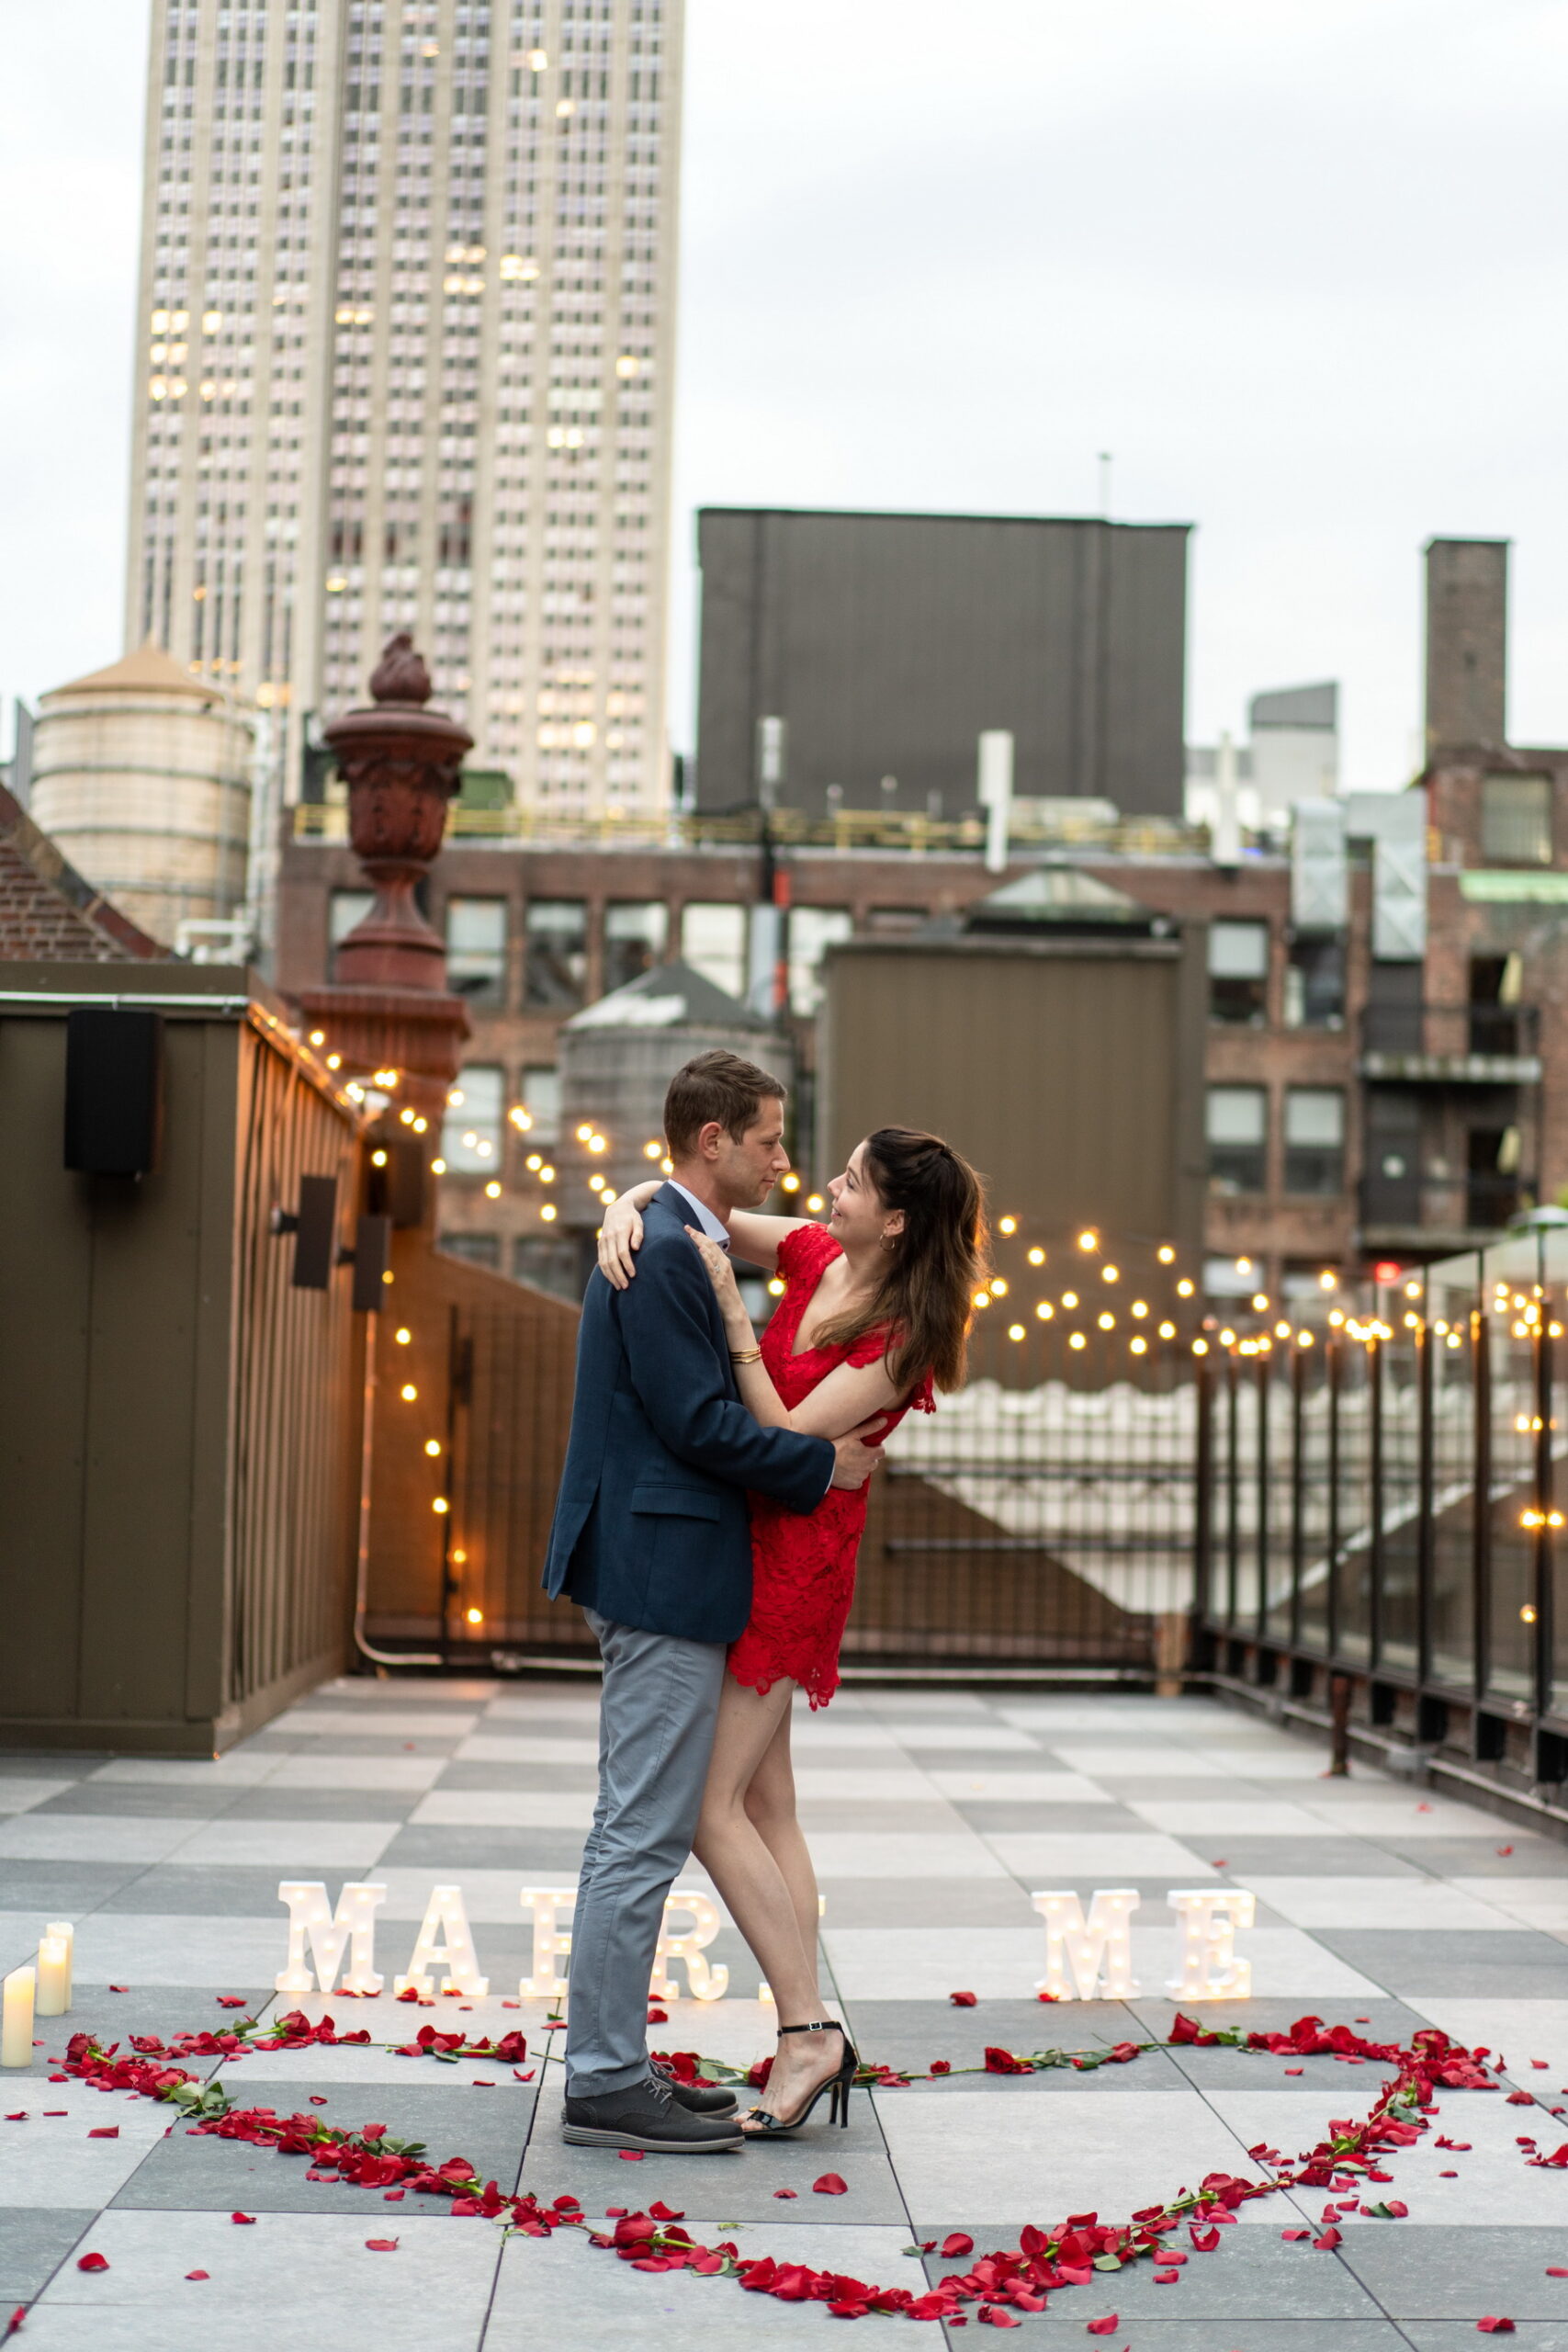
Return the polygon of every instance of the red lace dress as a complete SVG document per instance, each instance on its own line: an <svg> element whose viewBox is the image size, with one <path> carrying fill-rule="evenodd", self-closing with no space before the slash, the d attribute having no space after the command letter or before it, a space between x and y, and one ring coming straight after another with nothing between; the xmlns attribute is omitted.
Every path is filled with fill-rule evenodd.
<svg viewBox="0 0 1568 2352"><path fill-rule="evenodd" d="M728 1653L728 1668L742 1684L764 1692L784 1677L800 1683L814 1709L827 1704L838 1685L839 1647L853 1594L857 1556L867 1512L869 1491L831 1488L814 1511L805 1516L754 1492L750 1495L754 1596L750 1622ZM817 1346L793 1352L802 1319L826 1268L841 1254L839 1244L821 1227L810 1227L793 1231L781 1245L776 1266L786 1286L761 1340L762 1362L785 1408L792 1410L831 1372L842 1364L864 1365L877 1361L886 1351L886 1332L870 1332L851 1346ZM935 1410L929 1374L901 1405L888 1410L874 1442L880 1444L909 1409Z"/></svg>

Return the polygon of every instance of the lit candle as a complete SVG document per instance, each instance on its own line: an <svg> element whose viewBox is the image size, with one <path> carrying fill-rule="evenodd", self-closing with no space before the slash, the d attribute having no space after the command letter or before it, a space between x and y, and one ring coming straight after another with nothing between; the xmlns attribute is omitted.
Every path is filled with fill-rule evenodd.
<svg viewBox="0 0 1568 2352"><path fill-rule="evenodd" d="M46 1935L40 1941L38 1957L36 2013L42 2018L63 2015L70 2007L70 1950L64 1939L55 1935Z"/></svg>
<svg viewBox="0 0 1568 2352"><path fill-rule="evenodd" d="M0 2066L6 2068L27 2068L32 2064L35 1983L35 1969L26 1965L8 1973L4 1979L3 2003L0 2007Z"/></svg>
<svg viewBox="0 0 1568 2352"><path fill-rule="evenodd" d="M44 1933L47 1938L62 1939L65 1947L65 2008L70 2009L73 1996L73 1924L55 1922L46 1924Z"/></svg>

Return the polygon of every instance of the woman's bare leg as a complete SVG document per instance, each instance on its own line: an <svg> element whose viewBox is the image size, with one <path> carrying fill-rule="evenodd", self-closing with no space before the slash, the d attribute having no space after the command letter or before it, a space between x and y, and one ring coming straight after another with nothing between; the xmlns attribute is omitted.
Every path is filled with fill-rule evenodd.
<svg viewBox="0 0 1568 2352"><path fill-rule="evenodd" d="M818 1905L815 1878L795 1814L788 1737L793 1683L783 1681L763 1696L727 1679L721 1700L714 1749L694 1851L710 1875L770 1984L781 2026L805 2023L821 2015L817 1970ZM782 2038L761 2105L776 2114L793 2109L810 2088L836 2071L843 2046L838 2034L794 2034Z"/></svg>

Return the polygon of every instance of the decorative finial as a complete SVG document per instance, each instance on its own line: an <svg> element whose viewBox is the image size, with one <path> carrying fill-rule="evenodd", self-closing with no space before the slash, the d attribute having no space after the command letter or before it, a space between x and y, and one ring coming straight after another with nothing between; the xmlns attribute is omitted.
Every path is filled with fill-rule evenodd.
<svg viewBox="0 0 1568 2352"><path fill-rule="evenodd" d="M426 704L433 690L429 672L422 656L414 649L412 634L401 630L389 639L368 684L376 704Z"/></svg>

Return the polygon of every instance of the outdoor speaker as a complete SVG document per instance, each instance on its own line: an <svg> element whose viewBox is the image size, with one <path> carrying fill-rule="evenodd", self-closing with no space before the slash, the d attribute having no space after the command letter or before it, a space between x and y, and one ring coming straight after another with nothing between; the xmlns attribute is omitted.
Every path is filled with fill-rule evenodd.
<svg viewBox="0 0 1568 2352"><path fill-rule="evenodd" d="M333 1264L336 1221L337 1186L334 1176L305 1175L299 1179L299 1206L295 1227L296 1238L291 1281L292 1286L321 1291L329 1289Z"/></svg>
<svg viewBox="0 0 1568 2352"><path fill-rule="evenodd" d="M384 1276L389 1265L392 1220L387 1216L363 1216L357 1219L354 1263L352 1304L355 1311L378 1312L385 1301Z"/></svg>
<svg viewBox="0 0 1568 2352"><path fill-rule="evenodd" d="M67 1014L64 1164L68 1170L96 1175L141 1177L156 1167L162 1124L164 1057L162 1016L147 1011L77 1006Z"/></svg>

